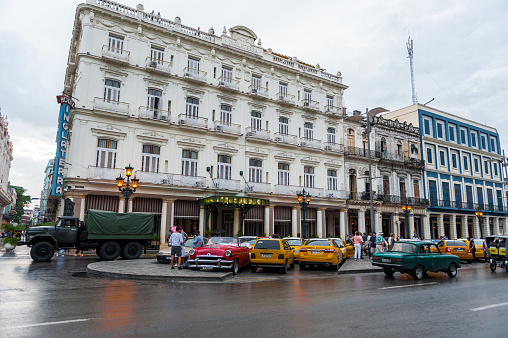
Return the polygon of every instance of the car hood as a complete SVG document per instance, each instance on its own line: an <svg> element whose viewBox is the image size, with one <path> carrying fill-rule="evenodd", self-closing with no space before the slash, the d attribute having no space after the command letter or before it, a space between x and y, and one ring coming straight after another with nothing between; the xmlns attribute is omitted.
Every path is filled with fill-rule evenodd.
<svg viewBox="0 0 508 338"><path fill-rule="evenodd" d="M50 229L55 228L52 226L40 226L36 227L30 227L27 231L28 234L36 234L45 232L49 232Z"/></svg>
<svg viewBox="0 0 508 338"><path fill-rule="evenodd" d="M228 250L232 251L236 250L240 249L239 248L235 246L217 245L207 245L207 246L195 249L195 255L206 255L208 254L216 256L223 256L225 251Z"/></svg>

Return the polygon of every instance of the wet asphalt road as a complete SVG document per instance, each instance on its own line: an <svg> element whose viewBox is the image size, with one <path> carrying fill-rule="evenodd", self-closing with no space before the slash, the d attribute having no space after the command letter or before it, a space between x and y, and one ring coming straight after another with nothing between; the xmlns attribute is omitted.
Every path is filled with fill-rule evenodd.
<svg viewBox="0 0 508 338"><path fill-rule="evenodd" d="M297 337L354 336L359 337L396 336L506 336L504 326L508 313L508 274L502 269L492 274L486 264L464 265L454 280L445 274L432 274L421 282L397 273L392 279L381 273L354 275L338 275L330 270L292 270L285 276L273 271L253 273L244 269L233 281L208 283L173 283L86 278L86 264L99 261L92 257L55 257L48 263L33 263L23 248L16 248L16 255L0 251L0 337L107 337L111 336L178 337Z"/></svg>

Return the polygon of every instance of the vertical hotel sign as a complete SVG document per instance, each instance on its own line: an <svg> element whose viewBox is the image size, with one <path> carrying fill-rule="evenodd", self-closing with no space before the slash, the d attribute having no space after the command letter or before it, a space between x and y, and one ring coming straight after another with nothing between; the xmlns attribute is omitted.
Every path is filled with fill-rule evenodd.
<svg viewBox="0 0 508 338"><path fill-rule="evenodd" d="M61 196L63 192L63 182L65 162L68 145L68 138L69 120L70 110L76 106L74 102L69 96L61 95L57 96L57 100L60 105L59 121L57 141L57 148L53 173L52 190L52 196Z"/></svg>

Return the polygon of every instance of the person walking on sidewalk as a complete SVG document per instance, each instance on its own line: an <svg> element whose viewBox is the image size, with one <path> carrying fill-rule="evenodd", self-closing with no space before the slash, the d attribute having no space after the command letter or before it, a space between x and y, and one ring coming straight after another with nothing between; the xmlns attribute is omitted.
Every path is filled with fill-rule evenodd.
<svg viewBox="0 0 508 338"><path fill-rule="evenodd" d="M353 237L354 247L354 256L356 262L359 259L361 259L361 253L363 241L359 231L357 231L355 236Z"/></svg>
<svg viewBox="0 0 508 338"><path fill-rule="evenodd" d="M376 248L376 234L374 231L369 237L369 259L373 258L372 257L372 254Z"/></svg>
<svg viewBox="0 0 508 338"><path fill-rule="evenodd" d="M169 243L171 246L171 269L174 269L174 263L175 257L178 257L178 269L181 270L181 266L182 254L181 249L184 242L183 237L181 233L182 229L178 226L175 232L170 236Z"/></svg>
<svg viewBox="0 0 508 338"><path fill-rule="evenodd" d="M375 242L376 252L383 252L386 245L386 243L383 237L383 232L381 232L376 236L375 237Z"/></svg>

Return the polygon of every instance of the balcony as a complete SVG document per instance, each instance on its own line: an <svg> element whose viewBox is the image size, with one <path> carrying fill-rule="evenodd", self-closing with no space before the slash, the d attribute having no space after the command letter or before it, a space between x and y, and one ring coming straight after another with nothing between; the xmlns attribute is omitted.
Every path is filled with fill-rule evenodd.
<svg viewBox="0 0 508 338"><path fill-rule="evenodd" d="M206 178L198 176L189 176L167 173L146 172L142 171L136 171L136 176L140 181L140 183L157 184L176 186L203 188L206 186Z"/></svg>
<svg viewBox="0 0 508 338"><path fill-rule="evenodd" d="M369 201L370 199L370 193L366 191L367 192L349 192L347 193L348 197L347 199L352 200L358 200ZM377 197L374 191L373 193L373 198L375 201Z"/></svg>
<svg viewBox="0 0 508 338"><path fill-rule="evenodd" d="M147 57L145 61L145 69L148 71L153 72L157 72L163 74L170 74L172 65L171 62L170 62L163 60L150 57Z"/></svg>
<svg viewBox="0 0 508 338"><path fill-rule="evenodd" d="M275 193L279 195L292 195L296 196L297 195L297 191L301 190L300 188L296 186L286 185L275 185Z"/></svg>
<svg viewBox="0 0 508 338"><path fill-rule="evenodd" d="M218 84L220 88L224 90L237 91L239 90L239 81L237 80L232 79L229 77L224 77L222 76L218 78Z"/></svg>
<svg viewBox="0 0 508 338"><path fill-rule="evenodd" d="M338 199L346 199L348 198L348 194L347 191L337 190L325 190L325 194L324 197Z"/></svg>
<svg viewBox="0 0 508 338"><path fill-rule="evenodd" d="M275 133L274 136L274 141L277 142L289 144L293 145L297 145L298 143L298 137L295 135L286 134L280 133Z"/></svg>
<svg viewBox="0 0 508 338"><path fill-rule="evenodd" d="M271 184L267 183L249 182L248 181L248 186L246 186L246 191L252 192L265 193L271 193Z"/></svg>
<svg viewBox="0 0 508 338"><path fill-rule="evenodd" d="M224 179L215 178L217 179L214 179L215 185L216 188L222 190L227 190L240 191L240 181L238 180Z"/></svg>
<svg viewBox="0 0 508 338"><path fill-rule="evenodd" d="M207 129L208 127L208 120L209 119L200 117L187 115L185 114L180 114L178 117L178 123L183 126L188 126L194 128Z"/></svg>
<svg viewBox="0 0 508 338"><path fill-rule="evenodd" d="M150 108L151 107L140 106L138 110L139 112L139 117L140 119L144 119L163 122L168 123L170 120L170 112L165 110Z"/></svg>
<svg viewBox="0 0 508 338"><path fill-rule="evenodd" d="M305 147L320 149L322 148L322 142L321 140L305 138L301 138L300 146Z"/></svg>
<svg viewBox="0 0 508 338"><path fill-rule="evenodd" d="M105 44L102 48L102 57L106 60L115 62L123 64L128 64L129 62L130 52L126 50L106 45Z"/></svg>
<svg viewBox="0 0 508 338"><path fill-rule="evenodd" d="M88 179L93 179L108 180L115 181L117 177L121 176L124 171L124 169L116 168L98 167L94 166L89 166L88 169Z"/></svg>
<svg viewBox="0 0 508 338"><path fill-rule="evenodd" d="M207 73L205 71L201 71L197 69L186 67L185 67L183 71L184 71L184 79L197 82L206 82L206 77Z"/></svg>
<svg viewBox="0 0 508 338"><path fill-rule="evenodd" d="M277 93L277 102L279 102L281 104L294 105L295 103L295 96L293 95L282 92L278 92L280 93Z"/></svg>
<svg viewBox="0 0 508 338"><path fill-rule="evenodd" d="M320 188L307 187L303 187L299 186L301 187L297 187L297 193L301 193L303 189L304 191L312 197L324 197L324 189Z"/></svg>
<svg viewBox="0 0 508 338"><path fill-rule="evenodd" d="M100 98L96 97L95 99L94 97L94 110L102 111L110 113L114 113L119 115L123 115L127 117L129 113L129 104L127 103Z"/></svg>
<svg viewBox="0 0 508 338"><path fill-rule="evenodd" d="M257 86L252 86L252 85L248 87L249 93L252 97L254 97L264 99L268 99L268 90L265 88Z"/></svg>
<svg viewBox="0 0 508 338"><path fill-rule="evenodd" d="M344 147L342 144L332 143L324 143L324 148L325 150L337 153L343 153L344 151Z"/></svg>
<svg viewBox="0 0 508 338"><path fill-rule="evenodd" d="M415 158L407 158L404 160L404 164L407 166L411 166L415 167L419 169L423 169L425 165L425 162L426 161Z"/></svg>
<svg viewBox="0 0 508 338"><path fill-rule="evenodd" d="M383 160L386 160L399 162L403 162L405 161L405 157L404 154L390 153L386 150L382 151L376 151L374 156Z"/></svg>
<svg viewBox="0 0 508 338"><path fill-rule="evenodd" d="M345 109L328 105L326 106L325 107L325 112L326 114L330 114L336 116L345 116Z"/></svg>
<svg viewBox="0 0 508 338"><path fill-rule="evenodd" d="M214 121L214 131L224 133L239 135L241 134L241 125L231 123L222 121Z"/></svg>
<svg viewBox="0 0 508 338"><path fill-rule="evenodd" d="M356 156L364 157L368 157L368 150L366 149L347 146L344 151L345 155ZM371 157L375 157L375 152L373 151L371 151Z"/></svg>
<svg viewBox="0 0 508 338"><path fill-rule="evenodd" d="M206 185L206 177L196 176L189 176L173 174L172 177L173 179L172 184L176 186L193 187L200 188L204 188Z"/></svg>
<svg viewBox="0 0 508 338"><path fill-rule="evenodd" d="M302 105L304 109L317 110L319 110L319 103L318 101L314 101L309 99L306 99L302 100Z"/></svg>
<svg viewBox="0 0 508 338"><path fill-rule="evenodd" d="M259 139L266 140L270 140L270 131L262 129L252 128L253 127L249 127L245 129L247 130L246 134L246 137L249 138Z"/></svg>

